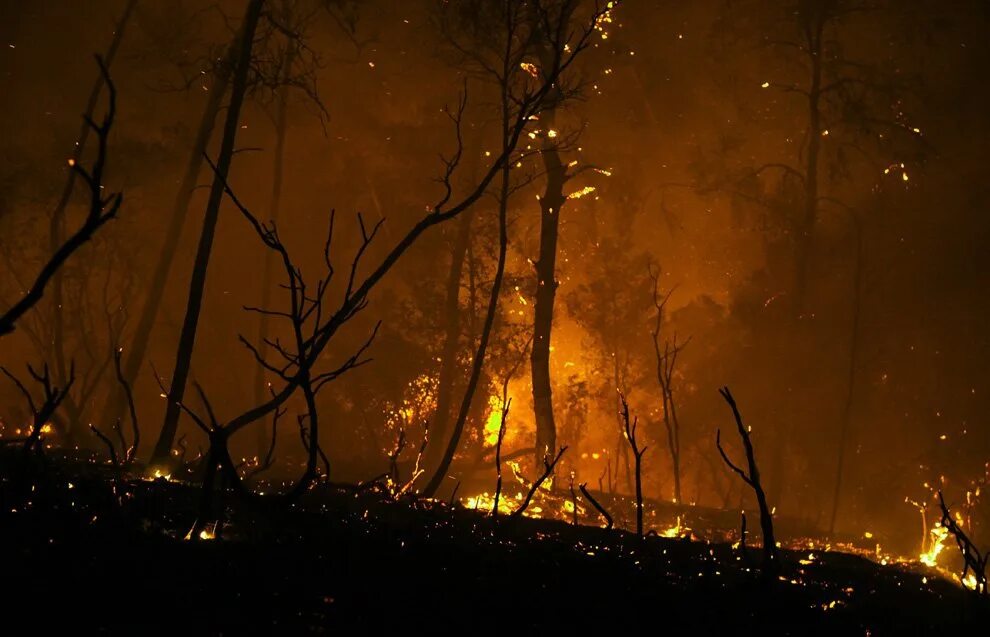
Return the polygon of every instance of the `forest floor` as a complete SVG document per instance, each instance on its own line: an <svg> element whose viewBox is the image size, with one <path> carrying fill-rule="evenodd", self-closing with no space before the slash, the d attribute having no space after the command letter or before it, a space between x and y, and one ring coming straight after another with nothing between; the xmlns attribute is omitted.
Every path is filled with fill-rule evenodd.
<svg viewBox="0 0 990 637"><path fill-rule="evenodd" d="M743 555L729 544L651 537L551 520L496 518L436 501L394 500L378 491L321 485L287 509L262 511L255 507L230 506L220 538L192 541L183 539L195 517L199 488L162 479L116 482L100 467L48 459L27 482L19 457L7 450L0 457L0 540L4 548L0 569L5 584L0 599L7 634L47 633L58 628L84 634L321 634L349 627L379 632L400 629L446 633L522 633L631 629L686 630L693 634L893 635L966 634L990 620L987 601L937 575L843 553L783 551L780 574L768 580L760 577L758 547Z"/></svg>

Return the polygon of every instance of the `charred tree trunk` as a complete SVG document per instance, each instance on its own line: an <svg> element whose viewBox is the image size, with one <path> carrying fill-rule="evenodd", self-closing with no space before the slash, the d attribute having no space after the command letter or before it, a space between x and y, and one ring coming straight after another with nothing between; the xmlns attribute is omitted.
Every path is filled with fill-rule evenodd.
<svg viewBox="0 0 990 637"><path fill-rule="evenodd" d="M503 84L501 134L502 154L506 156L506 160L500 171L499 202L499 249L496 270L491 289L488 306L478 345L472 365L471 372L454 426L446 446L438 445L444 451L438 465L424 489L424 497L434 497L450 466L464 428L481 374L488 344L497 313L499 299L504 275L508 243L508 228L507 211L510 192L510 174L511 166L508 155L512 151L509 145L511 136L507 87ZM466 230L465 251L469 240L469 225ZM470 219L470 211L465 218ZM456 283L459 288L459 275ZM453 358L449 364L454 365ZM461 223L469 224L470 220Z"/></svg>
<svg viewBox="0 0 990 637"><path fill-rule="evenodd" d="M146 293L140 316L123 365L123 374L127 383L134 385L145 357L157 316L163 299L171 268L180 240L186 217L210 138L227 89L234 46L231 47L224 62L220 66L197 132L183 178L174 203L172 213L159 256ZM111 391L101 422L115 422L126 406L126 397L119 387Z"/></svg>
<svg viewBox="0 0 990 637"><path fill-rule="evenodd" d="M545 134L541 154L546 174L546 183L543 195L540 199L541 215L539 256L535 265L536 277L533 341L531 356L532 385L536 435L534 466L539 467L544 457L556 447L556 431L553 408L550 369L550 347L555 297L558 284L555 274L561 208L566 200L563 190L566 180L566 167L561 158L555 139ZM548 129L552 129L555 119L554 109L550 108L541 113L541 121Z"/></svg>
<svg viewBox="0 0 990 637"><path fill-rule="evenodd" d="M276 120L276 136L270 209L270 222L276 222L279 215L281 203L284 172L284 160L287 132L289 88L288 83L295 55L295 49L290 42L290 47L283 60L283 66L280 74L282 83L279 90ZM262 276L262 288L260 308L267 309L271 302L271 283L276 256L266 251ZM267 342L270 324L269 314L262 312L259 316L259 323L257 343L260 355L264 357L268 351ZM267 395L266 388L265 369L259 365L256 369L253 387L255 403L260 404ZM258 459L264 457L270 445L264 426L258 426L257 431Z"/></svg>
<svg viewBox="0 0 990 637"><path fill-rule="evenodd" d="M743 444L747 460L748 472L741 469L730 460L721 445L720 440L720 430L717 430L716 443L717 448L726 465L741 477L744 482L752 488L756 497L760 512L760 519L763 543L763 558L762 571L765 577L775 575L778 569L777 550L773 525L773 517L762 485L754 451L748 429L744 426L742 418L734 399L727 386L719 390L721 395L732 410L738 433Z"/></svg>
<svg viewBox="0 0 990 637"><path fill-rule="evenodd" d="M241 107L244 99L254 37L264 0L250 0L241 32L237 63L233 79L231 97L225 121L223 138L208 202L191 281L186 313L178 346L164 423L151 460L151 465L162 464L169 459L172 443L177 432L181 403L188 377L205 286L207 271L221 202L234 148Z"/></svg>
<svg viewBox="0 0 990 637"><path fill-rule="evenodd" d="M451 258L451 264L447 282L444 310L444 342L437 391L437 405L431 426L434 444L427 446L426 467L433 468L438 466L447 443L455 380L457 376L457 354L459 349L461 333L461 313L459 296L464 263L470 241L470 231L473 214L469 210L458 222Z"/></svg>
<svg viewBox="0 0 990 637"><path fill-rule="evenodd" d="M852 419L852 410L855 398L855 391L861 341L860 331L861 307L863 292L862 285L863 245L862 228L856 213L852 213L853 217L855 237L855 257L853 283L853 306L850 337L850 345L846 384L846 393L843 406L837 455L837 460L833 500L828 532L829 536L833 535L839 508L845 461L845 455Z"/></svg>
<svg viewBox="0 0 990 637"><path fill-rule="evenodd" d="M619 393L618 398L621 405L620 416L623 422L624 436L633 453L635 461L635 486L636 508L636 532L638 537L643 538L643 503L642 480L642 457L648 447L640 447L636 436L638 423L638 417L631 422L628 405L624 395Z"/></svg>
<svg viewBox="0 0 990 637"><path fill-rule="evenodd" d="M466 421L481 374L488 344L497 312L498 302L504 276L508 240L507 229L507 210L509 191L509 165L507 161L502 170L502 181L500 189L499 218L499 252L496 270L489 299L489 303L478 346L465 392L453 430L439 465L424 490L425 497L432 497L438 489L450 466Z"/></svg>

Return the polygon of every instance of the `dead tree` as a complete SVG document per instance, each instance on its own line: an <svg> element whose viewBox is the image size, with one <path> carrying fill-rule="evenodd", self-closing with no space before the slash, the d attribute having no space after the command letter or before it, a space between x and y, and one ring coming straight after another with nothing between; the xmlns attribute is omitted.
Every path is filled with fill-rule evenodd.
<svg viewBox="0 0 990 637"><path fill-rule="evenodd" d="M557 464L568 447L564 445L558 449L557 455L551 461L549 455L545 456L543 462L544 466L544 470L539 479L533 483L521 505L511 514L511 517L517 518L521 516L529 506L536 492L553 473Z"/></svg>
<svg viewBox="0 0 990 637"><path fill-rule="evenodd" d="M151 458L151 466L167 464L178 425L181 405L190 369L210 258L225 184L234 152L234 146L240 120L240 113L248 84L248 74L251 64L251 55L258 23L265 0L249 0L241 29L233 77L230 101L227 108L219 157L210 192L191 277L187 304L174 363L167 406L162 428Z"/></svg>
<svg viewBox="0 0 990 637"><path fill-rule="evenodd" d="M778 569L777 548L774 534L772 513L767 503L766 495L762 486L749 431L743 424L742 418L735 401L728 387L723 387L718 390L731 409L733 414L739 435L743 443L748 465L748 473L742 470L730 460L721 445L720 438L720 428L716 432L716 446L723 460L755 493L760 512L760 520L763 539L763 573L768 576L775 573Z"/></svg>
<svg viewBox="0 0 990 637"><path fill-rule="evenodd" d="M678 355L688 342L678 344L676 334L671 339L665 339L661 348L661 341L666 305L673 291L673 288L663 295L660 289L660 267L649 266L649 273L653 283L652 297L656 313L652 337L656 362L656 374L662 397L663 422L667 435L669 452L671 457L674 482L674 502L682 503L681 480L680 427L674 395L674 377Z"/></svg>
<svg viewBox="0 0 990 637"><path fill-rule="evenodd" d="M619 393L622 410L621 415L624 427L624 435L633 453L634 457L636 509L636 532L638 537L643 538L643 505L642 482L642 458L648 447L640 447L636 437L638 422L638 417L630 421L628 404L623 394Z"/></svg>
<svg viewBox="0 0 990 637"><path fill-rule="evenodd" d="M148 347L181 238L188 211L202 166L202 158L207 148L215 126L217 115L221 110L229 81L233 56L236 51L236 41L231 46L214 73L214 81L208 93L209 97L194 140L189 160L174 201L170 218L154 269L147 287L137 324L130 342L123 366L124 377L132 384L136 379ZM114 421L123 410L125 397L118 391L110 394L103 412L103 422Z"/></svg>
<svg viewBox="0 0 990 637"><path fill-rule="evenodd" d="M114 60L138 0L128 0L120 19L116 23L110 44L103 58L106 69L102 68L91 90L80 130L69 163L73 167L80 163L91 131L95 110L104 85L110 85L106 78L107 72ZM66 379L65 325L63 318L65 311L63 295L64 289L64 273L60 267L54 271L51 282L51 332L48 344L57 376L63 383ZM56 254L65 241L66 212L73 194L78 171L70 170L65 186L51 218L49 240L51 253ZM81 409L76 410L73 400L70 395L65 404L70 415L79 418ZM84 387L81 395L85 401L92 395L93 387ZM99 372L93 380L95 384L103 373ZM0 320L0 335L4 334ZM81 384L87 385L85 376Z"/></svg>
<svg viewBox="0 0 990 637"><path fill-rule="evenodd" d="M125 449L124 454L124 464L127 465L133 461L137 454L140 443L140 428L136 409L132 390L122 371L121 363L122 349L116 348L113 354L115 372L117 380L125 396L128 407L129 418L131 422L132 438L131 442L129 446L124 447L122 435L120 429L119 418L117 424L118 433L121 437L122 449Z"/></svg>
<svg viewBox="0 0 990 637"><path fill-rule="evenodd" d="M74 365L70 365L70 370L67 383L62 387L53 385L49 367L46 363L39 374L31 365L26 366L32 379L42 388L42 397L41 402L37 403L31 393L17 377L4 367L0 367L0 372L7 376L24 397L32 415L32 422L27 436L22 438L5 440L4 443L23 443L23 450L26 455L42 449L43 434L53 415L68 394L75 379L74 370Z"/></svg>
<svg viewBox="0 0 990 637"><path fill-rule="evenodd" d="M421 467L424 452L427 448L429 439L429 424L424 422L423 429L423 435L414 463L413 469L408 480L404 482L401 481L398 463L399 458L408 442L404 428L400 427L397 435L395 447L389 455L389 465L388 480L386 484L388 491L394 499L398 499L409 491L424 471Z"/></svg>
<svg viewBox="0 0 990 637"><path fill-rule="evenodd" d="M587 483L582 483L578 486L580 490L585 497L606 521L606 529L611 529L613 526L613 518L607 511L590 493L587 488Z"/></svg>
<svg viewBox="0 0 990 637"><path fill-rule="evenodd" d="M941 523L954 537L964 561L964 568L960 579L965 581L971 571L975 582L974 588L975 592L985 597L990 596L987 584L987 565L990 560L990 550L983 555L960 527L952 516L949 509L945 503L941 489L938 494L942 514Z"/></svg>
<svg viewBox="0 0 990 637"><path fill-rule="evenodd" d="M73 253L78 250L93 237L98 230L116 216L123 201L123 195L119 193L104 194L104 172L107 159L107 147L116 112L116 90L105 64L101 58L97 57L97 62L108 93L107 111L101 123L96 123L90 116L84 116L87 126L97 137L97 155L90 169L83 168L81 161L70 159L69 163L72 173L86 182L89 192L88 210L82 225L61 244L43 267L30 287L16 303L0 314L0 337L12 332L17 321L29 310L40 301L48 284Z"/></svg>
<svg viewBox="0 0 990 637"><path fill-rule="evenodd" d="M119 451L111 438L93 424L89 423L89 429L108 449L108 454L115 470L119 473L130 465L135 459L140 443L140 428L132 391L130 386L123 374L121 363L122 350L114 345L111 356L113 360L116 378L120 386L120 390L125 397L128 407L129 416L131 423L131 441L128 445L121 424L121 419L117 418L114 422L113 428L119 447Z"/></svg>

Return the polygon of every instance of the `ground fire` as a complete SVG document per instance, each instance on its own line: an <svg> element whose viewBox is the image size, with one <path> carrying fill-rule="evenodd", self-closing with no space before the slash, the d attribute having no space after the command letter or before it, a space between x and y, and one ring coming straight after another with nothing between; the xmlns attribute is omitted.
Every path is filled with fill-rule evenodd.
<svg viewBox="0 0 990 637"><path fill-rule="evenodd" d="M971 634L990 624L990 438L984 396L990 384L987 121L990 10L982 0L702 0L668 3L639 0L102 0L95 2L0 2L0 370L0 541L6 547L3 632L305 634L338 630L549 633L650 629L688 634Z"/></svg>

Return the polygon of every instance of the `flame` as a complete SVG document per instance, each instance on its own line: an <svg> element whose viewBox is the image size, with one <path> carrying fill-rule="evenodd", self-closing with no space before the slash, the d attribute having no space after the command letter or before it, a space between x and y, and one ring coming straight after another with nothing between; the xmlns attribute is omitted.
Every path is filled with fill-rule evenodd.
<svg viewBox="0 0 990 637"><path fill-rule="evenodd" d="M681 516L677 516L675 524L660 532L659 535L666 538L680 538L685 537L690 534L690 528L683 526Z"/></svg>
<svg viewBox="0 0 990 637"><path fill-rule="evenodd" d="M938 557L945 547L944 543L947 538L949 533L947 529L940 524L936 524L930 531L930 542L928 550L919 554L919 560L925 565L931 567L936 567Z"/></svg>
<svg viewBox="0 0 990 637"><path fill-rule="evenodd" d="M489 413L484 426L484 442L486 446L496 446L502 421L502 411L504 406L500 397L494 395L489 397Z"/></svg>
<svg viewBox="0 0 990 637"><path fill-rule="evenodd" d="M977 590L978 583L974 574L970 572L965 578L961 580L961 584L966 588L973 591Z"/></svg>

